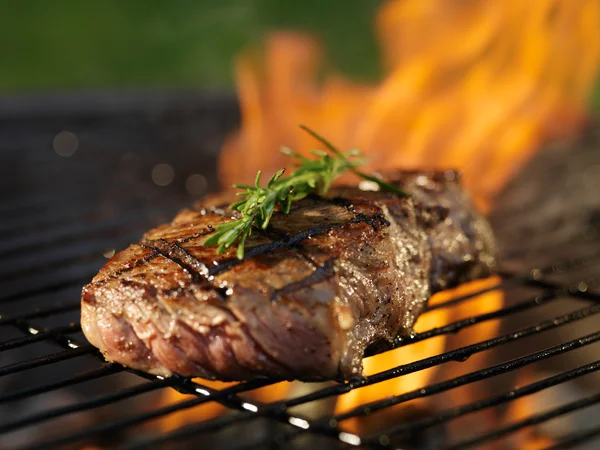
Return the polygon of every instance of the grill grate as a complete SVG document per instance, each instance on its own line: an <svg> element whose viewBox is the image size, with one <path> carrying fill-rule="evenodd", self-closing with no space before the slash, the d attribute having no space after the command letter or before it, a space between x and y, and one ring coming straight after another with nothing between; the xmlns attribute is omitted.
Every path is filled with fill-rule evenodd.
<svg viewBox="0 0 600 450"><path fill-rule="evenodd" d="M146 448L197 437L202 434L262 419L278 425L273 432L247 443L235 439L230 448L286 447L304 436L318 436L331 445L342 447L393 448L394 442L474 413L502 407L525 397L600 371L600 360L574 364L526 385L494 393L479 400L443 408L424 416L401 421L374 435L351 433L344 425L348 420L374 414L399 404L430 397L474 383L494 379L600 342L600 327L578 333L577 337L549 346L544 338L567 327L596 320L600 309L599 277L579 279L583 268L588 274L600 267L600 253L570 261L551 261L551 265L526 274L502 273L503 281L488 289L431 306L430 310L455 308L476 295L502 289L508 298L506 305L494 311L470 317L399 340L395 347L404 347L441 336L467 333L478 325L500 319L507 321L527 314L537 320L498 333L494 337L414 361L362 378L318 388L310 393L268 403L251 400L244 394L278 382L273 379L241 383L219 390L179 376L163 379L105 362L97 350L84 341L78 321L79 289L92 277L106 259L107 248L122 248L152 225L162 222L192 199L176 187L160 189L148 182L152 164L162 161L151 155L138 160L138 170L119 172L118 166L123 163L122 148L95 154L93 136L114 133L114 122L100 123L72 119L75 134L81 137L79 150L72 158L62 158L52 153L52 136L62 130L42 120L38 141L26 143L0 135L0 156L16 170L0 182L1 192L16 191L13 197L0 201L2 213L0 247L0 356L11 354L13 359L2 358L0 380L22 377L28 382L16 389L4 389L0 396L0 408L58 391L110 380L116 376L127 374L138 382L97 396L92 387L89 398L19 416L1 416L0 440L51 421L111 405L124 409L143 395L173 389L192 397L177 404L154 407L122 414L86 427L15 445L20 448L59 447L71 444L100 443L107 439L128 440L126 448ZM407 392L391 392L389 397L358 406L348 411L315 419L294 412L294 408L430 368L461 362L474 355L515 345L537 338L538 349L511 356L499 362ZM519 431L600 403L600 393L593 392L581 399L566 398L559 405L449 444L449 449L475 448ZM225 406L230 413L141 439L128 431L159 418L209 402L217 402ZM593 427L563 435L551 448L569 448L585 443L600 435L600 428ZM561 301L569 310L550 316L545 307ZM157 124L145 118L130 134L137 137L141 126L146 132ZM214 170L214 158L197 162L205 175ZM169 119L165 136L184 136ZM48 380L38 375L61 364L59 374ZM149 139L160 150L166 145L164 139ZM42 344L52 344L32 353L27 350ZM127 142L127 136L117 135L118 142ZM20 152L22 146L35 149L28 153Z"/></svg>
<svg viewBox="0 0 600 450"><path fill-rule="evenodd" d="M54 409L1 425L0 434L61 416L125 400L152 390L175 387L198 398L110 423L99 425L46 444L61 445L129 427L186 408L210 401L218 401L229 407L243 411L235 415L222 417L183 428L155 439L153 443L165 442L190 436L262 416L277 420L300 424L298 428L275 437L276 441L288 440L304 432L322 433L339 439L341 432L337 426L331 426L331 419L339 422L410 400L435 394L467 384L502 374L593 343L600 340L600 331L560 345L417 390L359 407L346 413L314 422L286 413L286 409L327 397L339 395L348 391L451 361L460 361L471 355L592 316L600 312L600 296L568 288L552 288L531 300L487 314L473 317L433 330L418 334L408 342L399 343L405 345L445 333L451 333L472 325L545 304L568 291L575 297L584 297L594 303L571 313L538 323L522 330L401 366L369 377L325 388L301 397L265 405L239 398L235 395L273 383L268 381L243 383L221 391L217 391L180 377L159 379L111 364L105 364L100 368L59 382L33 388L3 396L0 403L12 401L106 376L126 370L150 381L103 397L67 407ZM439 413L435 416L404 424L390 430L389 434L407 433L447 421L482 409L496 406L596 371L600 369L600 360L488 399ZM67 336L78 328L75 324L71 330L57 329L47 330L37 327L28 321L29 315L25 315L16 322L5 321L16 326L29 336L11 341L11 348L31 344L33 338L43 335L66 350L0 368L0 376L83 355L92 355L102 361L101 356L91 346L77 342ZM469 441L457 444L454 448L465 448L519 429L600 402L600 394L561 407ZM364 444L381 445L381 435L375 438L360 439ZM350 433L341 436L347 443L358 442ZM520 278L520 283L540 285L540 281ZM514 278L508 278L501 286L513 284Z"/></svg>

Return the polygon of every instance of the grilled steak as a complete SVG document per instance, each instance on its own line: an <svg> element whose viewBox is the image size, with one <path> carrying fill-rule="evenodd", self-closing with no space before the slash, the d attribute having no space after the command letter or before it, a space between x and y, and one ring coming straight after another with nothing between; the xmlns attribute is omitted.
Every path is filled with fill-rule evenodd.
<svg viewBox="0 0 600 450"><path fill-rule="evenodd" d="M294 204L289 214L275 213L266 232L256 231L247 241L244 261L235 258L235 249L223 255L216 254L215 247L206 248L201 243L217 224L229 221L234 212L227 209L229 195L218 195L180 213L172 222L147 232L142 240L114 256L82 292L82 324L85 335L111 361L158 375L178 374L228 380L245 380L265 376L289 379L344 379L362 374L362 357L368 346L385 347L398 336L408 334L431 293L491 273L496 266L493 239L488 223L475 211L451 172L441 173L396 172L385 177L411 194L408 199L381 192L366 192L354 187L333 188L327 198L312 196Z"/></svg>

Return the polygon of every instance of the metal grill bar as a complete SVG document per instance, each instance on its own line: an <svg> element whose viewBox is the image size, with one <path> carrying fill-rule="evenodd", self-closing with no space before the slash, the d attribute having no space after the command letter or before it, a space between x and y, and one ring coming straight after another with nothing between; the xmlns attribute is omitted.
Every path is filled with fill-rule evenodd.
<svg viewBox="0 0 600 450"><path fill-rule="evenodd" d="M218 401L226 399L229 395L241 393L263 387L273 383L274 382L256 382L242 383L219 391L213 396L205 396L181 402L176 404L158 408L152 411L107 423L91 427L84 430L58 439L46 441L45 444L49 448L53 448L69 444L101 434L106 433L111 433L134 426L138 425L145 422L163 417L171 413L180 411L212 401ZM27 448L32 449L38 448L35 445Z"/></svg>
<svg viewBox="0 0 600 450"><path fill-rule="evenodd" d="M21 314L10 316L4 316L0 315L0 326L10 325L23 320L28 320L34 318L42 318L78 309L80 305L79 301L66 304L60 304L46 308L39 308L32 311Z"/></svg>
<svg viewBox="0 0 600 450"><path fill-rule="evenodd" d="M388 431L388 435L396 435L408 433L416 429L424 429L435 425L453 420L468 414L499 405L540 391L557 385L562 383L599 370L600 366L600 362L595 362L539 381L517 389L503 393L503 394L456 408L450 409L439 413L434 417L424 419L403 424L393 429Z"/></svg>
<svg viewBox="0 0 600 450"><path fill-rule="evenodd" d="M442 335L456 333L466 328L491 320L503 318L509 315L525 311L560 299L551 292L546 292L528 301L520 302L512 306L499 309L495 311L467 318L439 327L433 328L425 332L418 333L411 336L398 338L395 347L399 347Z"/></svg>
<svg viewBox="0 0 600 450"><path fill-rule="evenodd" d="M479 322L476 320L476 318L470 318L472 319L467 319L467 323L468 321L471 325ZM452 332L453 328L454 327L450 327L446 329L445 332ZM429 335L428 337L435 335L434 333L429 333ZM464 327L465 325L461 323L460 322L459 326ZM541 304L539 303L533 302L533 304ZM40 335L35 335L38 336Z"/></svg>
<svg viewBox="0 0 600 450"><path fill-rule="evenodd" d="M52 272L59 268L66 267L71 267L79 263L92 261L100 267L100 263L107 261L102 253L108 248L110 248L109 240L99 240L90 251L85 251L55 259L38 260L34 263L27 264L27 267L4 271L0 276L0 280L10 280L38 274ZM125 235L120 239L126 242L136 240L141 234L141 229L133 233ZM112 245L115 245L113 240Z"/></svg>
<svg viewBox="0 0 600 450"><path fill-rule="evenodd" d="M26 290L5 296L0 298L0 303L9 303L48 293L58 292L74 286L83 285L91 280L89 275L87 276L83 276L77 277L35 288Z"/></svg>
<svg viewBox="0 0 600 450"><path fill-rule="evenodd" d="M245 410L252 408L257 409L262 405L250 402L240 399L232 392L223 398L220 398L221 392L219 392L189 380L175 376L168 379L170 384L187 393L192 393L198 395L200 392L208 398L204 401L217 401L224 404L229 407ZM78 343L68 338L56 339L56 341L64 347L66 346L73 350L67 350L62 353L72 352L87 346ZM79 411L74 406L69 408L53 410L43 413L45 417L51 418L60 415L68 414ZM32 326L23 321L19 326L22 331L35 334L40 332L38 327ZM247 390L253 389L273 383L269 381L259 381L252 383L246 383L242 386ZM156 381L157 378L141 372L128 369L125 370L135 373L144 378ZM105 398L96 400L96 402L106 401L107 404L116 401L112 398L106 397ZM32 423L31 419L26 422L15 424L15 428L28 425ZM102 359L98 352L96 351L91 353ZM164 379L158 377L160 385ZM282 413L286 417L288 416L283 411ZM61 334L59 338L64 337Z"/></svg>
<svg viewBox="0 0 600 450"><path fill-rule="evenodd" d="M56 335L73 333L81 330L81 327L78 323L65 326L59 327L36 334L14 339L0 343L0 351L8 350L20 347L38 342L49 339Z"/></svg>
<svg viewBox="0 0 600 450"><path fill-rule="evenodd" d="M88 202L82 203L80 207L73 208L72 204L65 206L64 202L48 211L45 207L41 213L26 215L21 215L5 219L0 226L0 233L6 237L21 234L23 230L32 231L38 231L63 227L65 222L74 221L78 221L84 219L87 221L99 221L104 217L95 205L90 206L88 197Z"/></svg>
<svg viewBox="0 0 600 450"><path fill-rule="evenodd" d="M543 450L564 450L576 447L600 435L600 427L596 427L586 431L577 433L574 433L564 437L553 445Z"/></svg>
<svg viewBox="0 0 600 450"><path fill-rule="evenodd" d="M392 406L420 398L424 398L525 367L545 359L600 341L600 332L586 337L501 364L425 387L381 400L361 405L345 413L315 421L310 424L310 432L315 432L336 438L339 434L337 424L342 421L362 416L366 416ZM472 412L491 407L513 400L600 370L600 361L598 361L558 375L490 399L465 406L460 409L450 409L445 417L443 412L439 413L434 417L406 423L385 433L386 436L404 434L409 433L417 429L421 430L459 417ZM295 430L273 436L269 441L261 442L255 445L266 445L272 442L282 443L292 439L309 430L296 429ZM380 435L362 440L362 444L381 446Z"/></svg>
<svg viewBox="0 0 600 450"><path fill-rule="evenodd" d="M252 403L238 398L233 392L222 399L219 399L220 392L214 390L189 380L175 376L169 379L170 385L175 385L178 389L188 393L198 394L199 392L208 397L207 401L213 400L225 404L226 406L244 410L249 410L256 411L263 406L256 402ZM78 407L69 407L67 408L60 408L43 413L44 420L40 418L37 422L59 416L79 411ZM14 428L28 425L36 422L32 417L14 424ZM119 397L116 399L109 396L102 399L96 399L96 403L104 401L110 403L123 399ZM127 369L128 371L136 373L141 377L155 381L156 377L150 376L144 373ZM246 388L255 389L257 383L264 386L272 382L260 382L246 383ZM285 411L281 411L276 417L281 420L287 419L289 422L290 416ZM81 345L70 339L65 342L70 348L79 348ZM30 332L38 329L25 325L20 327ZM124 398L130 397L127 394ZM95 356L99 356L97 351ZM295 419L305 420L300 418ZM160 378L162 385L162 378Z"/></svg>
<svg viewBox="0 0 600 450"><path fill-rule="evenodd" d="M35 231L57 228L83 219L87 222L101 222L111 218L117 218L122 210L143 208L143 193L132 198L108 215L98 210L98 206L89 200L102 194L95 189L80 197L78 202L74 203L58 195L54 200L59 203L54 206L53 202L41 204L39 208L32 206L24 210L23 214L3 213L6 218L0 226L0 230L4 239L18 232L35 229ZM155 205L153 206L169 207L169 204ZM166 199L162 199L160 203L166 203Z"/></svg>
<svg viewBox="0 0 600 450"><path fill-rule="evenodd" d="M85 276L70 277L66 280L62 280L51 283L44 283L42 286L30 288L12 293L6 295L0 298L0 303L11 302L24 299L32 296L44 294L48 292L56 292L69 287L82 284L89 280L94 273L98 270L100 259L98 253L90 253L99 259L95 261L91 261L89 272ZM84 229L83 233L79 235L76 233L70 235L66 234L64 238L71 240L89 236L90 230ZM41 267L49 262L39 262L37 267L29 268L25 273L30 272L39 275ZM108 231L101 226L97 229L91 229L91 236L97 239L97 233L103 233ZM124 224L120 218L119 221L113 226L108 227L108 230L120 230ZM72 261L73 265L81 263L81 259L75 258L71 259L67 258L67 262ZM12 252L0 254L0 257L10 256ZM56 267L53 263L52 271L60 267L59 263ZM156 215L163 214L164 211L155 212ZM126 235L132 237L134 234L130 232ZM17 251L21 252L25 249L20 247ZM58 244L63 243L60 238ZM142 226L137 226L140 231ZM135 233L136 238L140 233ZM103 250L99 247L98 251ZM116 234L122 234L121 231ZM86 256L84 254L79 256Z"/></svg>
<svg viewBox="0 0 600 450"><path fill-rule="evenodd" d="M221 397L221 391L217 391L187 379L175 376L168 379L169 385L185 393L198 395L200 393L206 397L205 399L195 399L205 401L189 401L189 407L195 406L208 401L216 401L224 404L229 407L244 410L257 410L263 406L257 402L251 402L238 398L235 392L231 391L225 397ZM87 403L83 403L76 406L64 408L60 408L43 413L43 418L34 421L34 418L28 419L11 424L11 430L5 430L0 426L0 433L8 431L24 426L63 415L81 411L87 408ZM126 394L121 398L117 394L99 399L94 400L92 403L98 406L101 402L112 403L137 394L133 393L130 396L128 392L122 391ZM259 381L237 385L242 387L244 391L251 390L271 384L273 381ZM156 377L151 376L141 372L127 369L125 370L135 373L144 378L156 381ZM276 417L281 420L289 421L290 417L285 411L281 411ZM159 378L157 384L161 384L157 388L163 387L163 379ZM145 420L148 420L147 415L143 415ZM172 412L170 409L164 412L167 413ZM95 430L87 430L89 434ZM118 428L114 425L112 431ZM177 405L181 410L181 404ZM295 417L303 421L304 419ZM126 426L130 426L129 421ZM97 430L100 432L105 430Z"/></svg>
<svg viewBox="0 0 600 450"><path fill-rule="evenodd" d="M6 266L6 271L3 271L2 278L10 279L20 273L36 273L45 266L51 265L51 269L71 263L78 262L82 259L99 256L98 252L115 245L115 232L119 225L102 228L106 221L101 221L92 233L74 234L68 237L75 240L71 243L80 243L80 245L67 247L62 246L62 241L56 242L52 245L41 247L35 247L35 251L46 248L47 258L39 258L39 251L28 257L30 252L22 251L27 249L30 245L11 250L7 257L18 251L17 260L17 267L14 269L15 257L6 258L2 266ZM126 231L120 231L116 234L120 240L127 241L134 239L138 239L142 232L147 229L147 219L141 214L141 221L134 216L124 220L121 224ZM157 212L155 217L161 217L161 213Z"/></svg>
<svg viewBox="0 0 600 450"><path fill-rule="evenodd" d="M600 261L600 252L595 252L588 255L549 265L540 269L532 269L528 275L524 276L505 271L498 274L503 278L500 282L495 285L479 291L452 299L440 304L430 306L426 310L428 311L453 306L461 302L483 294L497 290L513 288L525 284L531 284L535 287L542 287L554 291L564 292L565 294L581 292L576 285L566 287L544 282L541 277L547 275L557 272L565 272Z"/></svg>
<svg viewBox="0 0 600 450"><path fill-rule="evenodd" d="M0 377L39 367L70 359L97 351L92 345L86 344L79 348L53 353L53 354L41 357L18 363L16 363L0 367Z"/></svg>
<svg viewBox="0 0 600 450"><path fill-rule="evenodd" d="M528 282L529 285L546 289L554 290L559 295L568 295L578 297L587 300L600 301L600 296L597 294L588 290L588 287L594 287L600 284L600 276L594 277L585 280L586 287L584 291L578 284L567 286L562 286L558 284L536 279L530 279Z"/></svg>
<svg viewBox="0 0 600 450"><path fill-rule="evenodd" d="M374 384L431 367L449 361L463 361L474 354L482 352L510 342L516 341L543 331L559 327L591 316L600 313L600 305L595 305L556 318L552 320L548 320L534 326L522 329L518 331L455 350L443 353L436 356L420 360L404 365L367 377L336 386L325 388L302 397L282 402L287 407L296 406L303 403L341 394L348 392L353 389Z"/></svg>
<svg viewBox="0 0 600 450"><path fill-rule="evenodd" d="M60 282L67 282L73 278L79 278L88 277L88 280L92 278L94 273L98 271L102 264L96 261L81 261L81 264L76 264L69 268L57 268L64 270L44 271L39 271L35 277L29 277L19 280L15 283L11 283L12 290L7 290L9 293L4 297L9 299L18 296L27 296L29 292L37 292L37 289L43 289L48 283L52 283L57 286ZM6 300L9 302L12 300Z"/></svg>
<svg viewBox="0 0 600 450"><path fill-rule="evenodd" d="M140 449L147 448L174 441L190 438L202 433L217 430L228 426L232 424L237 424L260 417L264 417L268 414L264 410L256 413L244 413L236 414L234 418L225 416L191 425L184 426L174 431L154 439L136 443L127 447L128 450Z"/></svg>
<svg viewBox="0 0 600 450"><path fill-rule="evenodd" d="M447 450L457 450L471 447L491 440L495 440L499 438L529 426L536 425L557 417L600 403L600 392L598 394L566 404L560 407L548 412L531 416L527 419L499 429L487 434L485 434L473 439L463 441L452 446Z"/></svg>
<svg viewBox="0 0 600 450"><path fill-rule="evenodd" d="M45 211L49 208L51 209L55 206L59 207L66 204L73 206L78 206L77 200L81 200L81 204L88 202L90 193L97 191L97 188L87 188L87 183L81 186L76 190L68 190L64 193L57 192L49 193L37 192L33 195L28 193L24 196L19 196L4 200L0 206L0 213L4 216L13 216L21 211L28 213L38 211Z"/></svg>
<svg viewBox="0 0 600 450"><path fill-rule="evenodd" d="M112 364L105 364L100 368L63 380L54 383L46 384L30 388L17 392L5 394L4 396L0 396L0 404L4 403L32 397L36 395L43 394L59 389L111 375L124 371L123 367Z"/></svg>
<svg viewBox="0 0 600 450"><path fill-rule="evenodd" d="M11 422L0 425L0 433L5 433L13 431L17 429L42 422L47 420L51 420L65 415L83 411L100 407L155 390L173 385L173 380L168 379L162 380L154 380L148 383L144 383L100 398L82 402L77 404L53 409L36 414Z"/></svg>
<svg viewBox="0 0 600 450"><path fill-rule="evenodd" d="M25 229L29 230L33 229L37 231L48 228L63 226L65 221L71 221L83 218L88 220L99 219L101 216L96 206L85 206L81 208L76 208L70 207L60 210L52 209L46 214L37 214L29 216L12 217L4 220L0 227L0 232L5 238L21 232Z"/></svg>
<svg viewBox="0 0 600 450"><path fill-rule="evenodd" d="M435 366L444 362L454 360L463 360L469 356L536 333L548 329L553 328L600 313L600 305L595 305L557 318L526 329L449 352L444 353L434 357L427 358L367 377L357 380L319 390L307 395L269 404L262 409L254 413L242 413L227 417L222 417L185 427L143 444L144 445L156 445L174 440L184 439L201 433L271 414L278 414L282 409L291 407L333 396L338 396L353 389L370 385ZM309 422L309 429L314 425Z"/></svg>
<svg viewBox="0 0 600 450"><path fill-rule="evenodd" d="M589 300L600 301L600 295L594 293L587 290L581 290L578 284L567 286L563 286L545 281L529 276L520 276L504 272L500 274L504 279L497 284L488 288L477 291L477 292L457 297L448 301L427 307L424 312L455 306L465 301L489 292L508 289L524 285L529 285L536 288L540 288L549 292L553 292L555 296L569 296L578 297L585 300ZM594 286L600 284L600 277L593 277L584 281Z"/></svg>
<svg viewBox="0 0 600 450"><path fill-rule="evenodd" d="M527 366L542 360L600 341L600 332L552 348L534 353L530 355L512 360L506 363L487 368L417 390L394 396L384 400L370 403L333 417L336 421L340 421L363 415L367 415L378 410L415 399L434 395L455 388L479 381ZM600 369L600 362L596 362L548 379L546 383L532 384L522 391L525 396L549 386L551 381L557 384L595 371ZM395 433L410 431L413 427L408 423L396 429ZM518 392L512 391L506 394L507 398L515 398ZM533 391L527 389L538 389Z"/></svg>
<svg viewBox="0 0 600 450"><path fill-rule="evenodd" d="M175 213L175 208L171 207L169 208L146 210L148 209L135 210L131 210L124 214L114 218L108 219L92 225L88 224L74 223L46 233L37 233L32 236L25 236L21 239L11 239L6 245L0 246L0 254L3 258L29 251L37 251L42 248L57 246L62 244L76 242L77 240L96 236L99 234L114 233L115 235L124 234L125 226L130 227L137 223L139 227L146 226L150 218Z"/></svg>

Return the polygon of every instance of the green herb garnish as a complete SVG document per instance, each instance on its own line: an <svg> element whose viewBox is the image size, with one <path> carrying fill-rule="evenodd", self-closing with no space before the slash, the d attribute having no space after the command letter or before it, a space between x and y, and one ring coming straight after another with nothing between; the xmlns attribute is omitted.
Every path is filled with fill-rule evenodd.
<svg viewBox="0 0 600 450"><path fill-rule="evenodd" d="M299 200L314 192L325 195L334 180L349 170L362 178L376 183L381 190L392 192L400 196L407 196L402 190L373 176L358 171L357 167L366 162L359 150L353 150L343 153L324 138L302 124L301 128L313 136L325 146L328 151L310 150L318 159L308 159L287 148L281 149L284 153L296 159L296 170L283 179L284 169L280 169L269 181L265 187L260 186L261 170L257 174L254 185L235 184L234 187L244 191L236 194L243 198L229 206L241 213L241 218L227 223L216 225L216 232L203 241L205 246L218 246L217 252L221 254L237 242L237 258L242 259L244 255L244 245L254 226L266 229L273 214L279 207L282 212L287 214L290 210L292 202Z"/></svg>

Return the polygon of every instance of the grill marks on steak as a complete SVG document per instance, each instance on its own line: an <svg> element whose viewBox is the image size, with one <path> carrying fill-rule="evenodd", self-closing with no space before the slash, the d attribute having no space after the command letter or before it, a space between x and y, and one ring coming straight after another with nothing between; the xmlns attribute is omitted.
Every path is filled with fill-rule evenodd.
<svg viewBox="0 0 600 450"><path fill-rule="evenodd" d="M228 221L233 212L216 206L229 201L228 196L213 196L195 209L182 211L172 222L149 231L140 242L115 255L82 292L82 327L89 341L102 350L107 359L155 374L168 375L174 372L184 375L224 379L250 379L263 376L309 379L347 378L361 374L363 352L368 346L389 344L397 336L409 333L432 291L490 273L495 264L492 237L485 220L476 214L456 182L446 180L442 174L397 173L387 177L410 192L413 198L401 198L385 193L367 193L354 188L334 189L331 198L311 197L296 203L289 215L274 214L267 232L256 231L246 242L246 258L239 262L232 251L225 255L217 255L214 247L206 248L201 243L217 224Z"/></svg>

